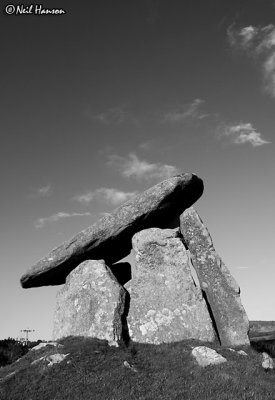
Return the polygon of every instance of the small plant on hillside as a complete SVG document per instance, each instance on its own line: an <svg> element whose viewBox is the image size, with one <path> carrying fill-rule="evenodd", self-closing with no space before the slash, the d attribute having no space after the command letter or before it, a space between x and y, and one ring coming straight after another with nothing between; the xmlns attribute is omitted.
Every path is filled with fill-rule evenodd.
<svg viewBox="0 0 275 400"><path fill-rule="evenodd" d="M29 350L30 349L40 343L41 343L41 340L30 342L26 345L21 342L9 337L8 339L0 340L0 367L11 364L26 354Z"/></svg>
<svg viewBox="0 0 275 400"><path fill-rule="evenodd" d="M10 338L8 338L0 341L0 367L10 364L14 362L18 359L20 358L28 352L28 347L19 342L14 339Z"/></svg>

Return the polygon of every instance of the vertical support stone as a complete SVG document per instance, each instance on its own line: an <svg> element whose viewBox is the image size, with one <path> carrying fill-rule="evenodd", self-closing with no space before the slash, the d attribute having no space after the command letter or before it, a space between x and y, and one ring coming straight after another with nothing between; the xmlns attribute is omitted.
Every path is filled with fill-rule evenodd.
<svg viewBox="0 0 275 400"><path fill-rule="evenodd" d="M250 344L248 336L249 324L248 318L244 309L241 303L239 287L227 268L215 250L210 234L193 206L184 211L180 218L180 229L185 243L190 252L192 262L197 274L201 287L204 292L213 316L221 345L230 346L246 345Z"/></svg>
<svg viewBox="0 0 275 400"><path fill-rule="evenodd" d="M70 335L79 336L88 336L108 340L109 344L118 344L124 341L127 337L127 328L125 312L127 292L118 282L103 260L89 260L82 263L67 276L66 283L57 294L57 299L54 320L53 340Z"/></svg>
<svg viewBox="0 0 275 400"><path fill-rule="evenodd" d="M134 235L132 241L136 264L132 270L132 280L125 285L130 294L130 310L127 318L130 338L135 341L158 344L165 342L173 342L192 338L207 341L213 341L215 337L213 326L204 300L200 288L196 287L191 276L187 253L179 236L178 230L169 229L150 228L142 231Z"/></svg>

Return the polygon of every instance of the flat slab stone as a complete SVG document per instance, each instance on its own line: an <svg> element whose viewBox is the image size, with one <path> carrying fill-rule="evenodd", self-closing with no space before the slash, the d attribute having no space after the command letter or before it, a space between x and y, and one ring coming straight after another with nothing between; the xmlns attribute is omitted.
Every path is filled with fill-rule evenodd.
<svg viewBox="0 0 275 400"><path fill-rule="evenodd" d="M215 250L213 244L211 237L207 229L204 225L200 217L194 208L190 206L180 217L180 227L184 242L190 252L192 263L196 271L201 287L204 292L212 313L216 326L221 345L231 347L229 346L249 345L250 343L248 336L249 324L248 318L244 309L241 303L239 287L227 268Z"/></svg>
<svg viewBox="0 0 275 400"><path fill-rule="evenodd" d="M111 214L105 216L89 228L78 233L75 237L56 248L46 257L41 260L21 277L21 284L23 288L51 285L58 285L64 283L67 275L83 261L89 259L104 259L109 266L130 254L132 236L138 231L151 227L169 228L171 221L180 215L184 210L192 205L203 194L203 183L201 179L190 173L186 173L168 179L154 186L130 200L118 208Z"/></svg>
<svg viewBox="0 0 275 400"><path fill-rule="evenodd" d="M90 260L82 263L67 276L66 283L58 292L54 319L53 340L72 335L75 336L87 336L107 340L111 344L119 343L127 339L126 308L126 298L127 292L117 281L111 271L105 264L104 260Z"/></svg>
<svg viewBox="0 0 275 400"><path fill-rule="evenodd" d="M132 280L125 285L130 294L130 306L127 319L130 339L139 342L156 344L179 341L192 338L204 341L214 341L215 334L207 307L199 287L196 287L192 277L187 253L179 236L178 230L168 229L150 228L135 234L132 241L136 264L132 269Z"/></svg>

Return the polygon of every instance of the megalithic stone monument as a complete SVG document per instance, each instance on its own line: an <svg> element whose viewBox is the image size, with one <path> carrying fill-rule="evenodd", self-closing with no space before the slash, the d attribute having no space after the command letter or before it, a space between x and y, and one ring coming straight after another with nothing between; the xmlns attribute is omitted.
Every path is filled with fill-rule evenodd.
<svg viewBox="0 0 275 400"><path fill-rule="evenodd" d="M249 324L248 318L241 303L239 287L223 262L216 252L210 235L207 229L204 225L200 217L194 208L190 207L184 211L180 218L180 227L184 242L190 252L193 265L195 269L201 286L212 313L212 318L214 319L221 344L225 346L231 346L246 345L250 344L248 336Z"/></svg>
<svg viewBox="0 0 275 400"><path fill-rule="evenodd" d="M203 193L203 181L195 175L188 173L184 173L161 182L126 202L112 213L102 218L96 223L87 229L79 233L75 237L56 248L46 257L41 260L21 277L21 284L23 288L51 285L57 285L65 283L67 275L82 262L88 259L104 259L106 263L110 265L120 260L129 254L131 250L131 240L133 235L140 230L152 227L165 228L187 208L191 206Z"/></svg>
<svg viewBox="0 0 275 400"><path fill-rule="evenodd" d="M196 211L192 206L203 193L203 181L195 175L188 173L176 176L159 183L125 203L90 227L56 248L46 257L41 260L22 276L21 285L25 288L40 286L66 284L58 291L54 322L54 339L70 335L82 335L105 339L111 344L129 343L129 340L156 344L178 341L191 338L206 341L214 341L217 337L222 345L231 347L249 344L248 332L249 324L247 316L241 303L239 287L219 256L216 252L210 235ZM118 262L130 253L133 246L135 257L135 266L131 267L128 262ZM190 265L190 259L197 274L196 278Z"/></svg>

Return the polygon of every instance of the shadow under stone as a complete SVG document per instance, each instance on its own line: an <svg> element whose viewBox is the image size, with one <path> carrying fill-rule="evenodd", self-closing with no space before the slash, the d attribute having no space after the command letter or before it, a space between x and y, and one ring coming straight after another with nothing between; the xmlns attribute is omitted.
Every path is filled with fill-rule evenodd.
<svg viewBox="0 0 275 400"><path fill-rule="evenodd" d="M131 264L127 262L118 262L120 263L113 264L109 267L113 274L117 280L122 286L126 284L127 282L131 280L132 276L131 271Z"/></svg>

